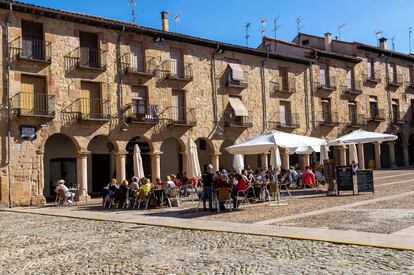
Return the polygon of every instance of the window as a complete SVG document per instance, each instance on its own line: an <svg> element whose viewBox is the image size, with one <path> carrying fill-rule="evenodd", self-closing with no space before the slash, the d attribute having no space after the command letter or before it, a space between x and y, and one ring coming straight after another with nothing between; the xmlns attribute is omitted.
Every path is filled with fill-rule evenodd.
<svg viewBox="0 0 414 275"><path fill-rule="evenodd" d="M397 69L396 64L391 62L390 64L389 62L389 69L388 73L389 81L392 83L396 83L397 79Z"/></svg>
<svg viewBox="0 0 414 275"><path fill-rule="evenodd" d="M320 75L319 73L320 81L320 85L322 86L329 85L329 68L327 64L320 63L322 64L319 65L320 71Z"/></svg>
<svg viewBox="0 0 414 275"><path fill-rule="evenodd" d="M98 36L96 33L82 32L82 30L79 34L80 44L80 58L81 66L96 68L100 66L100 57L98 43Z"/></svg>
<svg viewBox="0 0 414 275"><path fill-rule="evenodd" d="M172 103L171 107L172 111L172 117L173 121L180 122L184 122L185 120L185 95L183 91L178 90L174 90L172 93Z"/></svg>
<svg viewBox="0 0 414 275"><path fill-rule="evenodd" d="M176 77L184 77L184 72L183 55L182 50L178 48L173 48L173 46L170 50L170 74Z"/></svg>
<svg viewBox="0 0 414 275"><path fill-rule="evenodd" d="M281 88L284 90L289 90L288 73L288 69L284 67L280 67L279 70L279 75Z"/></svg>
<svg viewBox="0 0 414 275"><path fill-rule="evenodd" d="M409 84L410 86L414 86L414 66L412 65L410 65L409 68Z"/></svg>
<svg viewBox="0 0 414 275"><path fill-rule="evenodd" d="M22 20L22 56L26 58L40 59L44 59L44 53L43 32L43 23L38 23Z"/></svg>
<svg viewBox="0 0 414 275"><path fill-rule="evenodd" d="M411 123L413 123L414 121L414 99L411 99L410 103L411 115Z"/></svg>
<svg viewBox="0 0 414 275"><path fill-rule="evenodd" d="M148 97L147 99L147 91L146 87L138 86L132 86L131 89L131 95L132 111L135 116L143 118L146 114L147 104Z"/></svg>
<svg viewBox="0 0 414 275"><path fill-rule="evenodd" d="M102 105L101 88L100 83L88 82L83 82L82 80L81 85L81 110L80 110L82 114L87 115L92 118L96 116L96 117L102 114Z"/></svg>
<svg viewBox="0 0 414 275"><path fill-rule="evenodd" d="M348 102L349 116L349 122L353 124L354 123L356 123L357 119L357 113L356 106L356 102L352 101L350 101Z"/></svg>
<svg viewBox="0 0 414 275"><path fill-rule="evenodd" d="M132 41L131 44L131 61L130 59L132 69L137 71L138 72L144 72L145 67L144 56L144 50L143 43L138 41Z"/></svg>
<svg viewBox="0 0 414 275"><path fill-rule="evenodd" d="M370 112L371 118L375 118L378 117L378 106L377 97L373 96L370 96L369 100Z"/></svg>
<svg viewBox="0 0 414 275"><path fill-rule="evenodd" d="M289 125L291 124L290 107L290 102L285 101L281 101L279 107L279 123L282 125Z"/></svg>
<svg viewBox="0 0 414 275"><path fill-rule="evenodd" d="M352 89L354 85L354 72L353 68L348 68L347 71L346 82L346 86L348 89Z"/></svg>
<svg viewBox="0 0 414 275"><path fill-rule="evenodd" d="M322 110L322 117L323 121L330 121L331 116L330 99L323 99L321 100Z"/></svg>
<svg viewBox="0 0 414 275"><path fill-rule="evenodd" d="M399 104L399 100L397 99L392 99L392 110L393 120L395 121L399 120L400 116Z"/></svg>
<svg viewBox="0 0 414 275"><path fill-rule="evenodd" d="M375 78L375 66L374 59L372 58L368 58L367 67L367 74L369 79L371 79Z"/></svg>
<svg viewBox="0 0 414 275"><path fill-rule="evenodd" d="M26 111L31 112L35 114L41 114L47 111L48 107L47 100L47 95L45 89L45 78L36 76L26 75L21 75L21 89L20 108Z"/></svg>

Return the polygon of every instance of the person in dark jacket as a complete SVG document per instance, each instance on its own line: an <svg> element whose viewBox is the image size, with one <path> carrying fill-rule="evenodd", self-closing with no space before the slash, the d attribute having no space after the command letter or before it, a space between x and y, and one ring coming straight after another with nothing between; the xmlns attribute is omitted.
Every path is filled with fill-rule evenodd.
<svg viewBox="0 0 414 275"><path fill-rule="evenodd" d="M208 198L209 204L209 210L212 211L212 203L213 195L212 197L213 187L213 182L214 178L213 167L210 163L207 167L206 173L202 175L203 187L203 192L202 196L203 200L203 205L204 211L207 211L206 205L206 201Z"/></svg>

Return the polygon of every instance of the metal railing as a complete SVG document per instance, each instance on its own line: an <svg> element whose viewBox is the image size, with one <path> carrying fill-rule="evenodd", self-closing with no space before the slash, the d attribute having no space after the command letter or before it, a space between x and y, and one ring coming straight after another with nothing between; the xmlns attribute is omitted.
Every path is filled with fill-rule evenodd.
<svg viewBox="0 0 414 275"><path fill-rule="evenodd" d="M170 125L176 125L189 126L191 127L196 126L197 123L195 113L195 109L193 108L188 108L184 106L171 106L167 109L170 109L170 116L169 121L170 119Z"/></svg>
<svg viewBox="0 0 414 275"><path fill-rule="evenodd" d="M193 64L175 60L167 60L165 61L164 61L162 66L167 75L166 74L167 78L172 79L178 80L191 81L193 78L192 65Z"/></svg>
<svg viewBox="0 0 414 275"><path fill-rule="evenodd" d="M158 123L159 119L159 110L158 105L153 105L141 104L133 105L132 103L131 108L127 114L127 119L128 117L129 122L136 123L147 123L154 124Z"/></svg>
<svg viewBox="0 0 414 275"><path fill-rule="evenodd" d="M299 128L300 126L299 115L298 113L284 112L280 112L276 113L275 117L269 119L269 127L273 129L278 128Z"/></svg>
<svg viewBox="0 0 414 275"><path fill-rule="evenodd" d="M34 93L20 92L11 98L11 103L13 109L17 110L17 116L27 116L50 117L55 117L55 96L44 93Z"/></svg>
<svg viewBox="0 0 414 275"><path fill-rule="evenodd" d="M399 111L394 112L393 110L393 114L392 121L394 124L405 124L405 122L404 113L400 111Z"/></svg>
<svg viewBox="0 0 414 275"><path fill-rule="evenodd" d="M384 109L370 109L369 112L368 120L371 121L384 121L386 120L386 116L385 111Z"/></svg>
<svg viewBox="0 0 414 275"><path fill-rule="evenodd" d="M403 77L401 73L395 73L397 74L392 75L394 76L388 75L388 84L394 86L402 86L403 82Z"/></svg>
<svg viewBox="0 0 414 275"><path fill-rule="evenodd" d="M296 83L294 78L290 78L285 81L282 80L282 78L276 78L275 80L271 80L269 84L270 86L270 93L276 93L281 92L292 93L296 92Z"/></svg>
<svg viewBox="0 0 414 275"><path fill-rule="evenodd" d="M123 68L126 73L130 73L148 75L155 75L157 66L155 57L150 57L138 56L131 53L125 53L122 58L122 62Z"/></svg>
<svg viewBox="0 0 414 275"><path fill-rule="evenodd" d="M381 71L377 69L373 69L370 74L366 73L367 74L363 74L364 81L369 82L380 83L381 81L381 76L380 78L381 72Z"/></svg>
<svg viewBox="0 0 414 275"><path fill-rule="evenodd" d="M324 79L326 80L321 82L322 81L318 78L315 82L315 85L317 89L326 90L336 90L337 86L336 85L336 77L334 76L330 76Z"/></svg>
<svg viewBox="0 0 414 275"><path fill-rule="evenodd" d="M248 128L253 127L252 116L250 111L248 114L248 116L236 116L233 110L224 113L223 116L225 127L241 127Z"/></svg>
<svg viewBox="0 0 414 275"><path fill-rule="evenodd" d="M317 115L317 122L319 122L319 125L324 126L336 126L339 124L338 113L334 112L318 112Z"/></svg>
<svg viewBox="0 0 414 275"><path fill-rule="evenodd" d="M367 123L367 119L366 115L358 114L354 114L356 115L349 114L347 124L352 127L362 127L366 125Z"/></svg>
<svg viewBox="0 0 414 275"><path fill-rule="evenodd" d="M106 51L94 48L84 47L78 47L73 51L69 54L68 63L69 68L92 69L106 70Z"/></svg>
<svg viewBox="0 0 414 275"><path fill-rule="evenodd" d="M79 98L75 100L74 105L76 109L80 116L79 119L84 120L109 120L111 117L111 106L109 100L104 100L100 98Z"/></svg>
<svg viewBox="0 0 414 275"><path fill-rule="evenodd" d="M232 75L231 70L228 70L227 75L226 85L229 87L242 88L244 88L243 89L248 87L248 73L244 71L243 74L243 80L241 80L233 79Z"/></svg>
<svg viewBox="0 0 414 275"><path fill-rule="evenodd" d="M361 94L363 90L362 80L357 80L351 81L347 80L341 87L343 93L350 94Z"/></svg>
<svg viewBox="0 0 414 275"><path fill-rule="evenodd" d="M10 50L12 58L23 59L37 61L51 62L51 42L36 38L30 37L18 37L10 42Z"/></svg>

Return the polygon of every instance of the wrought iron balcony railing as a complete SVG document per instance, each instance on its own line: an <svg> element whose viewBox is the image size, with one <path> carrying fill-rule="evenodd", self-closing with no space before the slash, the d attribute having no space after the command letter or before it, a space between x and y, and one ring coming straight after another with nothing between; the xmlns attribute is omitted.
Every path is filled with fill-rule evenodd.
<svg viewBox="0 0 414 275"><path fill-rule="evenodd" d="M380 83L381 81L381 71L377 69L373 70L369 73L363 74L364 81L367 82L375 83Z"/></svg>
<svg viewBox="0 0 414 275"><path fill-rule="evenodd" d="M367 119L366 115L357 114L355 115L349 115L348 118L347 125L351 127L363 127L367 125Z"/></svg>
<svg viewBox="0 0 414 275"><path fill-rule="evenodd" d="M238 88L240 89L244 89L248 87L248 73L244 71L243 74L243 80L241 80L233 79L231 72L232 71L228 71L227 73L227 77L226 84L228 87Z"/></svg>
<svg viewBox="0 0 414 275"><path fill-rule="evenodd" d="M271 94L278 93L292 93L296 92L296 83L294 78L289 78L288 80L284 81L280 78L276 78L275 80L271 80L270 83L270 92Z"/></svg>
<svg viewBox="0 0 414 275"><path fill-rule="evenodd" d="M316 88L316 89L328 91L332 91L336 90L337 86L336 85L336 80L335 76L330 76L324 79L326 80L322 81L320 80L322 79L317 79L314 84Z"/></svg>
<svg viewBox="0 0 414 275"><path fill-rule="evenodd" d="M73 51L69 54L68 59L69 64L65 64L70 68L73 69L77 68L78 69L101 70L106 70L106 56L107 52L99 49L86 47L78 47Z"/></svg>
<svg viewBox="0 0 414 275"><path fill-rule="evenodd" d="M299 128L300 126L299 115L298 113L282 112L278 112L274 117L269 119L268 124L269 124L269 128L274 129L283 128L292 129Z"/></svg>
<svg viewBox="0 0 414 275"><path fill-rule="evenodd" d="M355 95L362 94L363 91L362 82L361 80L355 80L355 81L342 85L341 88L344 94Z"/></svg>
<svg viewBox="0 0 414 275"><path fill-rule="evenodd" d="M75 109L79 114L79 120L87 120L106 121L110 120L111 116L111 105L109 100L104 100L100 98L77 98L74 103Z"/></svg>
<svg viewBox="0 0 414 275"><path fill-rule="evenodd" d="M326 126L331 127L338 126L340 123L338 116L338 113L334 112L318 112L317 115L316 119L320 126Z"/></svg>
<svg viewBox="0 0 414 275"><path fill-rule="evenodd" d="M10 51L12 59L25 60L38 61L42 62L51 63L51 42L36 38L30 37L19 37L10 42Z"/></svg>
<svg viewBox="0 0 414 275"><path fill-rule="evenodd" d="M168 79L184 81L192 81L193 79L192 64L175 60L167 60L163 62L162 67L164 72L166 72L166 78Z"/></svg>
<svg viewBox="0 0 414 275"><path fill-rule="evenodd" d="M188 108L184 106L171 106L166 109L169 109L169 125L183 126L188 127L193 127L197 125L197 122L194 108Z"/></svg>
<svg viewBox="0 0 414 275"><path fill-rule="evenodd" d="M247 116L236 116L233 110L224 113L223 116L225 127L234 128L249 128L253 127L252 116L250 111Z"/></svg>
<svg viewBox="0 0 414 275"><path fill-rule="evenodd" d="M44 93L34 93L20 92L11 98L12 109L16 110L18 116L39 117L53 118L55 115L55 96Z"/></svg>
<svg viewBox="0 0 414 275"><path fill-rule="evenodd" d="M385 111L384 109L370 109L368 119L368 121L377 122L381 122L386 120L386 116Z"/></svg>
<svg viewBox="0 0 414 275"><path fill-rule="evenodd" d="M137 104L139 105L130 105L129 111L126 115L127 119L129 123L148 124L157 124L159 120L159 110L158 105Z"/></svg>
<svg viewBox="0 0 414 275"><path fill-rule="evenodd" d="M145 57L141 56L141 57L135 55L131 53L128 53L123 55L122 60L122 65L125 72L125 73L136 74L146 76L150 76L150 77L155 75L157 67L156 60L154 57Z"/></svg>
<svg viewBox="0 0 414 275"><path fill-rule="evenodd" d="M393 75L388 75L388 84L391 86L399 87L403 85L403 77L401 73L397 73Z"/></svg>
<svg viewBox="0 0 414 275"><path fill-rule="evenodd" d="M394 111L393 113L392 122L395 124L405 124L404 112L398 111Z"/></svg>

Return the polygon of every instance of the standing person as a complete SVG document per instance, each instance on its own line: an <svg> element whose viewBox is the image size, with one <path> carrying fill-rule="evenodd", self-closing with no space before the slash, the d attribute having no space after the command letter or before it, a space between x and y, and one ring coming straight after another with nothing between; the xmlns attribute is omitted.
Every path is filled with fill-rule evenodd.
<svg viewBox="0 0 414 275"><path fill-rule="evenodd" d="M64 185L65 181L62 179L61 179L57 181L56 186L56 190L62 190L66 199L69 204L72 204L74 199L75 193L69 191L69 189Z"/></svg>
<svg viewBox="0 0 414 275"><path fill-rule="evenodd" d="M213 169L213 167L210 163L207 167L206 173L202 175L203 187L203 192L202 196L203 200L203 205L204 211L207 211L206 205L206 201L208 197L209 203L209 210L211 211L213 210L212 205L212 192L214 176Z"/></svg>

